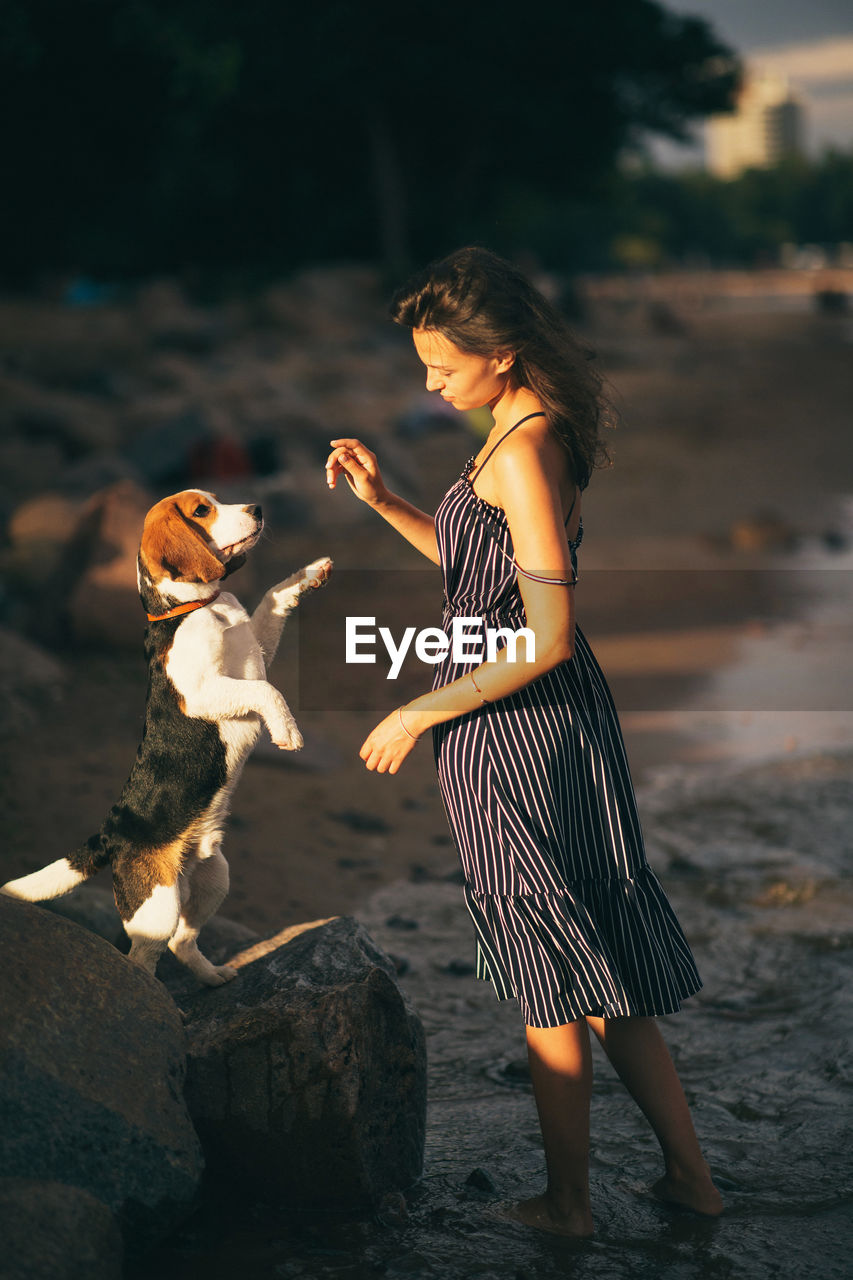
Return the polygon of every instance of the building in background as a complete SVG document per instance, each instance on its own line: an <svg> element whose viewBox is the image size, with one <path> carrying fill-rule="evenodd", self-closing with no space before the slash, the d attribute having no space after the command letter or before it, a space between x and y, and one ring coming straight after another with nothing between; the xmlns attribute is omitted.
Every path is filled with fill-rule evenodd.
<svg viewBox="0 0 853 1280"><path fill-rule="evenodd" d="M707 167L715 176L732 179L749 167L767 168L775 165L788 156L801 153L804 145L804 110L801 101L791 90L786 78L773 72L748 71L734 113L710 117L706 129L706 147Z"/></svg>

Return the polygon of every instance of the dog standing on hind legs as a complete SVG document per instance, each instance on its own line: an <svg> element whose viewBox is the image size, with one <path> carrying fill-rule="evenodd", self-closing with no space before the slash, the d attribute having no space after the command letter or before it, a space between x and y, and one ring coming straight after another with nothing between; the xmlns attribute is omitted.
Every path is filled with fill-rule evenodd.
<svg viewBox="0 0 853 1280"><path fill-rule="evenodd" d="M230 797L264 722L276 747L296 751L303 741L284 697L266 680L266 670L276 653L285 620L307 590L324 584L333 566L329 558L321 558L270 589L250 618L235 596L219 586L259 540L264 526L260 506L219 503L214 495L194 488L161 500L146 515L138 557L138 587L149 622L144 637L149 676L144 732L130 776L99 832L66 857L1 887L0 893L32 902L62 896L110 863L117 908L131 943L130 958L153 974L166 946L206 985L220 985L237 975L233 967L212 965L197 948L198 933L223 902L229 887L228 866L220 848Z"/></svg>

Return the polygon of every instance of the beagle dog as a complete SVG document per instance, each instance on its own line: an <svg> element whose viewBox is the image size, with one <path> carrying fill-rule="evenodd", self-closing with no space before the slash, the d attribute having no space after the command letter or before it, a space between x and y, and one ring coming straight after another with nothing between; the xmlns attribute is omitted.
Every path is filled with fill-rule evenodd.
<svg viewBox="0 0 853 1280"><path fill-rule="evenodd" d="M242 564L264 529L260 505L223 505L213 494L193 489L162 499L146 515L138 558L138 588L149 623L144 637L149 676L144 732L130 776L99 832L76 850L41 870L5 884L0 891L19 900L38 901L61 896L111 863L116 904L131 943L130 958L153 974L166 945L205 984L215 987L237 976L232 966L213 966L197 948L198 933L226 896L230 880L221 844L230 797L264 722L275 745L284 750L299 750L303 740L284 698L266 679L266 668L276 653L285 619L306 591L325 582L333 564L322 557L269 590L250 618L235 596L221 588L222 580Z"/></svg>

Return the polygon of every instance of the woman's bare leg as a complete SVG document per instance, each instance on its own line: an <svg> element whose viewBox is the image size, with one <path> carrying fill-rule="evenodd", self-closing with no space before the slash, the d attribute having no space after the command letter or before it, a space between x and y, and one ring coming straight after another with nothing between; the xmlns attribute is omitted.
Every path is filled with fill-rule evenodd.
<svg viewBox="0 0 853 1280"><path fill-rule="evenodd" d="M587 1236L593 1231L589 1197L589 1116L592 1081L592 1062L588 1029L584 1019L556 1028L526 1028L530 1071L543 1139L548 1180L544 1195L520 1202L511 1209L512 1216L532 1226L566 1235Z"/></svg>
<svg viewBox="0 0 853 1280"><path fill-rule="evenodd" d="M702 1213L715 1216L722 1212L723 1205L699 1146L686 1098L671 1057L655 1020L651 1018L629 1017L605 1019L591 1016L585 1019L598 1038L619 1077L649 1121L662 1149L667 1173L653 1185L652 1190L659 1198L680 1204Z"/></svg>

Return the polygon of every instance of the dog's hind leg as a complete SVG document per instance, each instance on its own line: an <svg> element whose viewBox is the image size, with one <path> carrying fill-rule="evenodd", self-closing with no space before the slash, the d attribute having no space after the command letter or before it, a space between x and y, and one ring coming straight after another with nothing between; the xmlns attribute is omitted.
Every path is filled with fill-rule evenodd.
<svg viewBox="0 0 853 1280"><path fill-rule="evenodd" d="M171 885L161 884L155 885L150 895L128 920L123 921L125 930L131 940L129 959L154 975L158 959L163 952L178 925L180 909L180 893L177 883Z"/></svg>
<svg viewBox="0 0 853 1280"><path fill-rule="evenodd" d="M219 849L217 840L202 841L201 860L194 863L182 876L184 887L182 907L176 930L168 945L173 954L205 985L214 986L220 985L236 977L238 970L228 965L214 966L200 951L197 944L198 934L204 925L216 912L227 894L229 886L229 871L227 862ZM205 845L213 850L206 854Z"/></svg>

